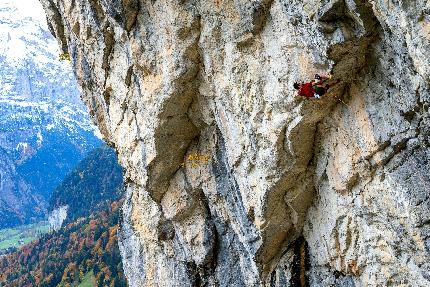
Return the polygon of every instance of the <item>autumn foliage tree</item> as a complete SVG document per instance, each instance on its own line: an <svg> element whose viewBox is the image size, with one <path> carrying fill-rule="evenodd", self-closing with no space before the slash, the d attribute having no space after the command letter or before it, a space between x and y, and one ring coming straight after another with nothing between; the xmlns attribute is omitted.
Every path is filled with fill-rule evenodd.
<svg viewBox="0 0 430 287"><path fill-rule="evenodd" d="M108 209L86 218L82 218L66 226L58 231L44 235L39 239L21 248L15 252L0 258L0 286L21 287L39 286L43 287L68 286L77 286L82 280L85 274L93 270L97 286L122 287L127 286L123 272L120 254L117 242L118 219L120 210L118 202L113 202Z"/></svg>

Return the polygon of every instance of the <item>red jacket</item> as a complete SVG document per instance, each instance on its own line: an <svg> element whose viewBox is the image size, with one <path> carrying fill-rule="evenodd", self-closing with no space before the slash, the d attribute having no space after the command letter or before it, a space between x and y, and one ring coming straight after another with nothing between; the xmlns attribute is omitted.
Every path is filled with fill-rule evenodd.
<svg viewBox="0 0 430 287"><path fill-rule="evenodd" d="M311 83L304 83L306 84L302 84L298 92L298 95L301 96L311 98L309 97L314 97L315 92L314 88L313 88Z"/></svg>

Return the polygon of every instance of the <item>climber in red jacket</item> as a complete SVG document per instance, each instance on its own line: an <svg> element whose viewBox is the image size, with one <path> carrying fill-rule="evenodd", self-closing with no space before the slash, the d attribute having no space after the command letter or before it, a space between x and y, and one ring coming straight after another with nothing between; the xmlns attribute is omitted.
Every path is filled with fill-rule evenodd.
<svg viewBox="0 0 430 287"><path fill-rule="evenodd" d="M310 98L318 98L318 99L326 93L330 86L328 84L324 84L324 82L330 78L332 77L328 76L330 77L321 76L317 74L315 76L315 80L312 81L308 83L294 83L294 88L299 91L298 92L298 96L300 96Z"/></svg>

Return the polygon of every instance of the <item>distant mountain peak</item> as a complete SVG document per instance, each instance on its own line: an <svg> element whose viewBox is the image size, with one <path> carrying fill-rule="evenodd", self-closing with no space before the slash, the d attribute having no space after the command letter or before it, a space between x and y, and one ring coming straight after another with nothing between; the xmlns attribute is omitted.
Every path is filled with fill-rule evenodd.
<svg viewBox="0 0 430 287"><path fill-rule="evenodd" d="M38 0L15 1L3 0L0 4L0 147L3 151L0 155L0 166L4 166L0 195L0 215L4 215L0 221L0 227L18 224L43 216L46 204L52 191L87 153L101 144L99 130L92 124L86 108L80 99L79 92L70 62L58 60L60 52L57 43L48 30L43 10Z"/></svg>

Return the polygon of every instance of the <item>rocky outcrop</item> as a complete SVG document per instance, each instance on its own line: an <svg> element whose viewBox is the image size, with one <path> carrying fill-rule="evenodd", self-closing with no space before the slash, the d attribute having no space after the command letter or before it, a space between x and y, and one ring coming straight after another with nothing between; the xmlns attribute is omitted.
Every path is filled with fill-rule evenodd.
<svg viewBox="0 0 430 287"><path fill-rule="evenodd" d="M106 140L117 149L125 174L127 190L120 244L126 274L131 286L425 286L430 284L429 250L430 246L429 128L428 110L429 88L430 6L423 1L318 0L296 1L291 0L123 1L42 0L52 27L62 47L68 47L84 99ZM311 79L315 73L331 73L333 87L321 101L297 99L292 85L295 81Z"/></svg>
<svg viewBox="0 0 430 287"><path fill-rule="evenodd" d="M69 207L68 205L63 205L65 206L61 206L51 211L51 213L49 215L48 220L50 227L50 229L57 231L62 227L64 221L67 217L67 214Z"/></svg>

